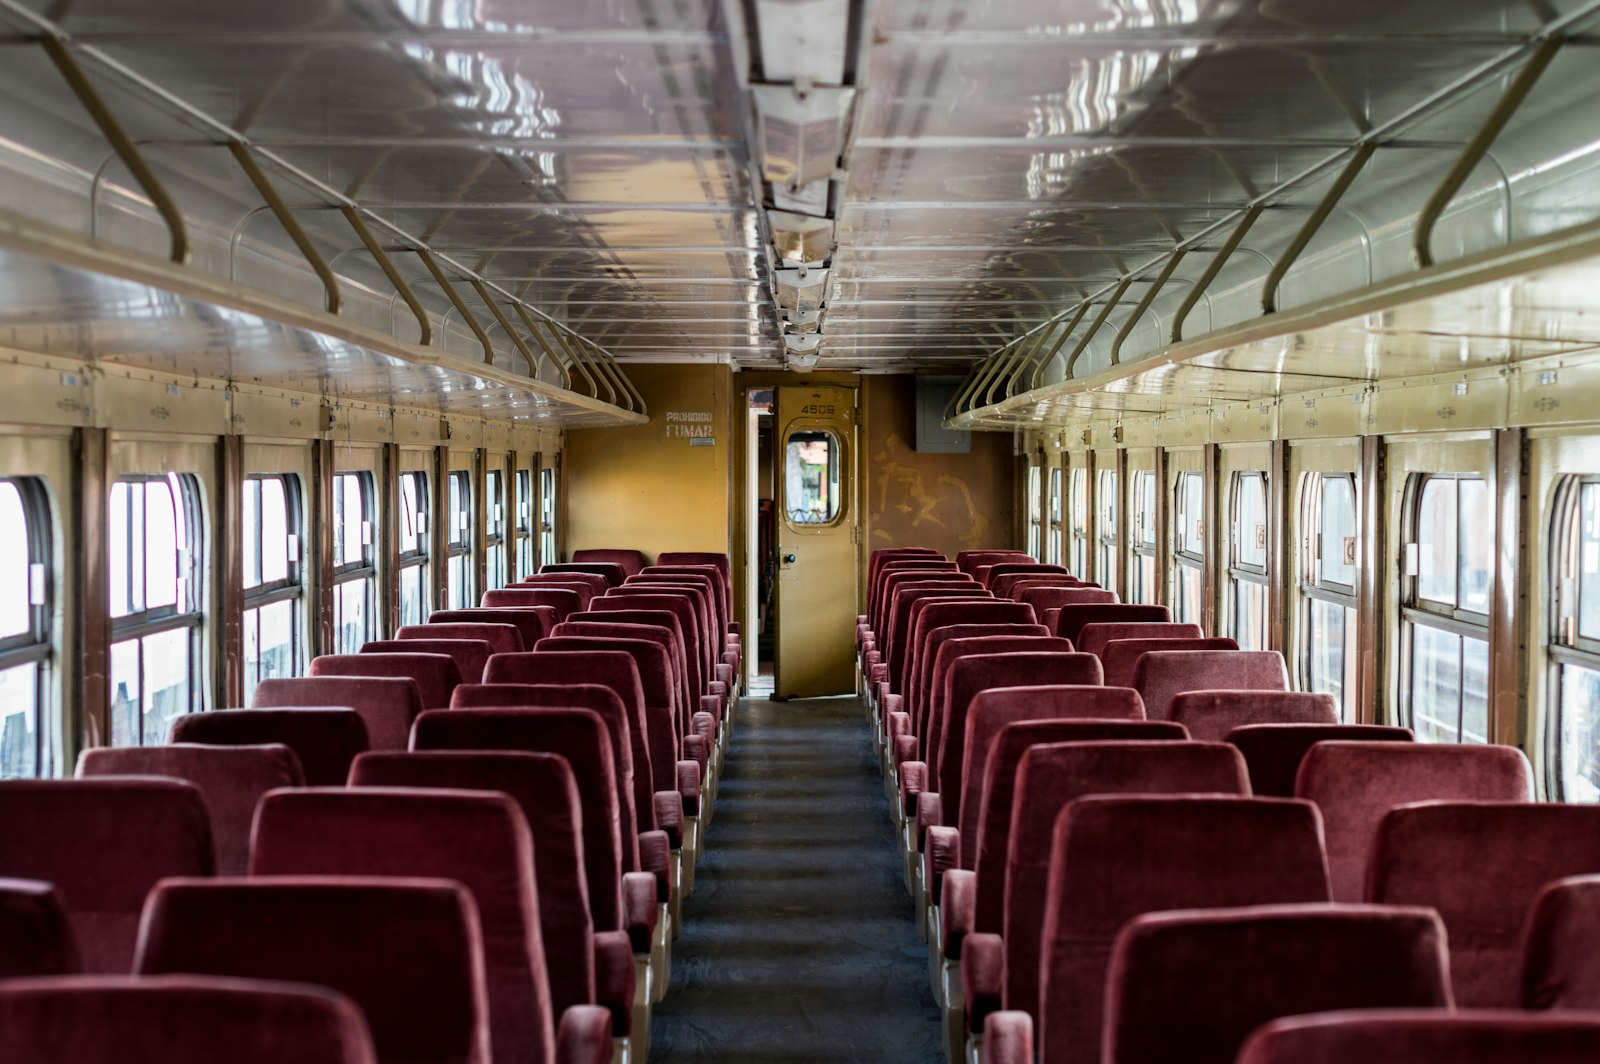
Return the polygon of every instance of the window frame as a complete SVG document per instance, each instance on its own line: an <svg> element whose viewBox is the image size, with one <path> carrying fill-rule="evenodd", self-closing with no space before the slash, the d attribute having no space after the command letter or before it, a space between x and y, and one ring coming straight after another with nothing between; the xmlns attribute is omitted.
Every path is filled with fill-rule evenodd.
<svg viewBox="0 0 1600 1064"><path fill-rule="evenodd" d="M338 612L339 589L346 585L359 581L363 582L366 599L365 622L362 643L376 638L378 630L378 592L377 578L379 573L377 536L375 474L367 469L350 470L335 470L333 487L334 510L328 517L334 525L333 534L335 542L342 542L342 531L337 518L343 495L339 489L340 477L354 477L357 484L361 508L360 513L362 557L354 562L347 560L334 566L332 572L333 598L335 613L333 627L335 646L324 652L359 652L359 645L352 648L339 641L342 628Z"/></svg>
<svg viewBox="0 0 1600 1064"><path fill-rule="evenodd" d="M290 639L291 666L289 675L298 675L304 664L305 641L304 630L305 579L307 568L304 561L305 511L301 478L296 473L249 473L244 477L240 488L246 492L265 481L278 481L283 486L287 535L291 540L286 546L287 574L281 579L242 587L241 612L241 666L246 672L244 680L247 695L260 681L258 656L256 676L249 675L248 660L243 652L248 632L244 630L252 613L281 602L291 602ZM255 529L242 527L242 516L247 509L241 502L241 536L255 536L258 565L262 556L262 507L257 502ZM247 573L244 578L247 582L252 576Z"/></svg>
<svg viewBox="0 0 1600 1064"><path fill-rule="evenodd" d="M1231 473L1228 512L1228 556L1225 571L1227 582L1227 625L1230 636L1241 643L1241 649L1250 649L1240 637L1242 633L1239 603L1244 583L1260 590L1251 592L1268 599L1271 593L1270 552L1272 515L1270 511L1271 495L1269 470L1241 469ZM1244 482L1258 478L1261 484L1263 522L1266 538L1264 562L1260 565L1241 560L1241 509ZM1266 649L1269 602L1264 602L1262 623L1262 649Z"/></svg>
<svg viewBox="0 0 1600 1064"><path fill-rule="evenodd" d="M1175 473L1172 488L1173 506L1169 532L1172 546L1173 579L1170 594L1176 620L1186 620L1183 590L1185 570L1198 574L1198 599L1195 605L1199 615L1192 623L1199 623L1204 616L1205 582L1205 539L1208 533L1204 484L1205 478L1202 472L1191 470L1180 470ZM1190 550L1187 535L1184 531L1189 514L1186 494L1187 478L1193 478L1200 483L1199 551Z"/></svg>
<svg viewBox="0 0 1600 1064"><path fill-rule="evenodd" d="M550 465L539 465L539 489L537 502L538 514L537 526L539 539L537 553L538 566L560 563L559 522L560 456L556 455Z"/></svg>
<svg viewBox="0 0 1600 1064"><path fill-rule="evenodd" d="M395 493L396 521L403 524L405 519L402 482L409 478L415 483L416 515L421 519L413 534L416 545L411 551L404 549L404 532L398 533L394 551L395 576L394 581L396 600L393 607L400 624L424 623L432 610L432 592L429 569L433 563L431 548L432 530L430 473L423 468L401 469L395 476ZM419 576L420 594L419 615L414 623L404 617L404 583L406 570L421 569Z"/></svg>
<svg viewBox="0 0 1600 1064"><path fill-rule="evenodd" d="M1156 568L1158 543L1161 532L1156 523L1156 514L1161 489L1153 469L1132 469L1128 478L1129 502L1128 510L1130 530L1129 547L1132 563L1129 570L1128 595L1130 601L1143 604L1156 604ZM1144 586L1146 573L1149 577L1150 587ZM1149 538L1144 537L1148 528Z"/></svg>
<svg viewBox="0 0 1600 1064"><path fill-rule="evenodd" d="M1549 536L1551 567L1549 578L1548 638L1546 642L1548 707L1545 719L1546 784L1553 801L1584 801L1567 795L1565 772L1563 673L1568 666L1600 674L1600 638L1586 636L1581 632L1579 615L1582 605L1583 565L1580 555L1584 541L1582 531L1583 493L1589 488L1600 494L1600 475L1570 474L1559 478L1554 495Z"/></svg>
<svg viewBox="0 0 1600 1064"><path fill-rule="evenodd" d="M1030 462L1027 467L1024 492L1026 520L1026 551L1036 561L1043 561L1043 535L1042 470L1041 466Z"/></svg>
<svg viewBox="0 0 1600 1064"><path fill-rule="evenodd" d="M1297 589L1300 595L1299 630L1296 664L1300 680L1306 690L1317 690L1313 685L1313 650L1319 634L1315 621L1317 603L1339 607L1355 617L1359 608L1359 586L1361 565L1360 490L1355 472L1346 471L1330 472L1310 471L1302 476L1299 509L1302 533L1298 560ZM1356 581L1348 584L1322 578L1321 567L1325 486L1330 481L1345 482L1350 490L1356 542L1355 561ZM1349 721L1358 708L1353 702L1359 693L1349 684L1348 673L1353 663L1346 662L1347 677L1342 688L1339 709L1342 720ZM1358 656L1357 647L1348 644L1345 653Z"/></svg>
<svg viewBox="0 0 1600 1064"><path fill-rule="evenodd" d="M1069 470L1067 505L1069 530L1068 553L1068 568L1082 579L1087 574L1091 556L1091 530L1092 515L1088 501L1088 470L1080 465Z"/></svg>
<svg viewBox="0 0 1600 1064"><path fill-rule="evenodd" d="M445 493L447 525L444 538L444 560L446 583L446 603L449 608L466 608L477 604L474 597L475 571L473 560L475 533L474 522L475 512L474 479L471 469L452 468L446 471ZM459 499L461 507L454 506L452 495Z"/></svg>
<svg viewBox="0 0 1600 1064"><path fill-rule="evenodd" d="M1117 521L1120 481L1118 469L1102 469L1097 472L1095 530L1097 546L1097 581L1101 586L1109 589L1118 587L1122 569L1120 542L1120 531Z"/></svg>
<svg viewBox="0 0 1600 1064"><path fill-rule="evenodd" d="M485 590L498 589L505 586L511 578L505 551L508 533L505 509L505 491L506 479L503 465L490 465L483 473L484 509L483 541L485 557L484 574ZM498 558L498 583L495 578Z"/></svg>
<svg viewBox="0 0 1600 1064"><path fill-rule="evenodd" d="M514 472L513 482L515 490L514 508L515 513L511 531L513 546L512 550L514 579L518 579L533 575L537 568L535 553L537 542L534 530L534 513L536 506L534 487L535 470L530 467L517 467Z"/></svg>
<svg viewBox="0 0 1600 1064"><path fill-rule="evenodd" d="M1063 469L1058 461L1050 467L1047 488L1047 500L1045 510L1047 534L1045 540L1044 561L1049 564L1060 564L1063 557L1064 519L1064 480Z"/></svg>
<svg viewBox="0 0 1600 1064"><path fill-rule="evenodd" d="M27 567L29 590L27 630L0 638L0 672L32 666L34 674L33 733L33 774L30 778L42 778L52 773L52 745L48 736L55 649L51 630L57 575L54 569L51 513L48 487L42 477L23 475L0 477L0 483L11 485L18 494L27 542ZM39 602L34 602L33 587L36 572L42 574Z"/></svg>

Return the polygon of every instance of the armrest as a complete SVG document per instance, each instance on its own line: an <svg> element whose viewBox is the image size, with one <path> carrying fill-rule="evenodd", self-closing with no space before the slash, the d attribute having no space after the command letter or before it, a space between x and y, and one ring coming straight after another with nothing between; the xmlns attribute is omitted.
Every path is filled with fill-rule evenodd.
<svg viewBox="0 0 1600 1064"><path fill-rule="evenodd" d="M676 791L659 791L653 795L653 805L658 829L665 832L672 849L680 849L682 842L683 797Z"/></svg>
<svg viewBox="0 0 1600 1064"><path fill-rule="evenodd" d="M737 673L738 668L741 657L741 648L735 645L724 650L719 668L726 668L729 673L729 682L731 683L733 675Z"/></svg>
<svg viewBox="0 0 1600 1064"><path fill-rule="evenodd" d="M898 778L900 793L901 809L906 816L914 816L918 797L927 783L927 771L925 762L913 760L899 763Z"/></svg>
<svg viewBox="0 0 1600 1064"><path fill-rule="evenodd" d="M879 683L887 685L889 678L889 665L885 662L880 661L872 666L870 680L875 684Z"/></svg>
<svg viewBox="0 0 1600 1064"><path fill-rule="evenodd" d="M593 935L593 950L596 986L596 1004L607 1009L611 1017L611 1031L614 1037L625 1037L630 1033L631 1027L635 974L634 952L630 935L622 931L598 932Z"/></svg>
<svg viewBox="0 0 1600 1064"><path fill-rule="evenodd" d="M724 694L731 689L733 682L733 667L731 663L719 661L715 666L715 681L724 684Z"/></svg>
<svg viewBox="0 0 1600 1064"><path fill-rule="evenodd" d="M713 710L709 711L703 708L691 717L691 734L704 737L708 743L714 742L719 728L718 714Z"/></svg>
<svg viewBox="0 0 1600 1064"><path fill-rule="evenodd" d="M924 791L917 796L915 807L915 826L917 843L919 852L923 848L928 829L942 824L942 798L938 792Z"/></svg>
<svg viewBox="0 0 1600 1064"><path fill-rule="evenodd" d="M859 626L865 625L868 621L867 615L863 614L858 614L856 617L856 624Z"/></svg>
<svg viewBox="0 0 1600 1064"><path fill-rule="evenodd" d="M991 933L969 935L961 961L962 986L967 1013L969 1029L974 1032L984 1030L987 1017L1002 1009L1005 959L1003 941L999 935Z"/></svg>
<svg viewBox="0 0 1600 1064"><path fill-rule="evenodd" d="M607 1009L596 1006L576 1005L569 1007L561 1018L558 1031L555 1064L610 1064L612 1053L611 1017Z"/></svg>
<svg viewBox="0 0 1600 1064"><path fill-rule="evenodd" d="M922 842L922 856L924 867L924 881L931 903L938 906L941 902L943 878L947 872L958 868L960 841L959 829L943 826L929 826Z"/></svg>
<svg viewBox="0 0 1600 1064"><path fill-rule="evenodd" d="M648 872L630 872L623 875L622 896L624 930L628 937L632 953L643 955L649 954L658 912L657 877Z"/></svg>
<svg viewBox="0 0 1600 1064"><path fill-rule="evenodd" d="M700 796L702 784L703 761L697 760L679 760L676 766L676 777L678 792L681 798L681 810L684 815L693 816L698 815L700 808ZM686 745L692 741L703 742L699 737L689 737L684 740Z"/></svg>
<svg viewBox="0 0 1600 1064"><path fill-rule="evenodd" d="M910 733L912 726L910 714L896 710L891 710L885 714L885 726L887 734L887 739L891 747L900 735Z"/></svg>
<svg viewBox="0 0 1600 1064"><path fill-rule="evenodd" d="M640 870L653 876L656 882L656 899L660 904L671 900L672 885L670 855L670 839L665 831L656 830L639 833Z"/></svg>
<svg viewBox="0 0 1600 1064"><path fill-rule="evenodd" d="M708 740L701 734L691 734L683 737L680 743L683 760L686 760L704 769L708 762ZM681 778L678 789L682 789ZM694 815L692 810L689 815Z"/></svg>
<svg viewBox="0 0 1600 1064"><path fill-rule="evenodd" d="M1019 1011L1001 1011L990 1014L985 1025L985 1036L979 1064L1031 1064L1034 1059L1032 1018L1028 1013Z"/></svg>
<svg viewBox="0 0 1600 1064"><path fill-rule="evenodd" d="M742 623L737 621L728 622L727 631L729 634L737 637L742 635Z"/></svg>
<svg viewBox="0 0 1600 1064"><path fill-rule="evenodd" d="M918 743L915 735L903 731L894 737L892 746L894 763L897 767L905 763L913 761L920 761L918 754Z"/></svg>
<svg viewBox="0 0 1600 1064"><path fill-rule="evenodd" d="M962 955L964 939L973 934L976 908L976 875L972 870L950 869L942 877L943 899L940 905L941 937L947 959L957 959Z"/></svg>
<svg viewBox="0 0 1600 1064"><path fill-rule="evenodd" d="M714 694L706 694L700 696L698 700L698 713L710 716L714 719L720 718L723 700Z"/></svg>

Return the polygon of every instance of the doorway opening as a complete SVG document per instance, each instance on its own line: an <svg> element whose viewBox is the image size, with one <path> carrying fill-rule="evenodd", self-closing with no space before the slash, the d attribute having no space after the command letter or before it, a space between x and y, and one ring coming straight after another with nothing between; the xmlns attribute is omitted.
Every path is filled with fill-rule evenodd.
<svg viewBox="0 0 1600 1064"><path fill-rule="evenodd" d="M776 490L774 389L766 388L747 390L748 471L748 490L746 494L752 508L747 517L749 570L747 616L753 619L755 634L746 685L753 695L768 697L773 691L776 613L773 607L776 571Z"/></svg>

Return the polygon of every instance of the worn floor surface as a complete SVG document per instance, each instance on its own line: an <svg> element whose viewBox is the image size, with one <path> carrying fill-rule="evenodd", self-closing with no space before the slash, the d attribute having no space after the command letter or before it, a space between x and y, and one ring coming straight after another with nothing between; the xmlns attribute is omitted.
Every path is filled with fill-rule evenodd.
<svg viewBox="0 0 1600 1064"><path fill-rule="evenodd" d="M654 1014L652 1064L832 1064L935 1064L942 1060L939 1019L927 981L926 946L918 937L860 700L841 698L776 702L747 698L739 713L694 894L685 905L685 928L675 947L672 986Z"/></svg>

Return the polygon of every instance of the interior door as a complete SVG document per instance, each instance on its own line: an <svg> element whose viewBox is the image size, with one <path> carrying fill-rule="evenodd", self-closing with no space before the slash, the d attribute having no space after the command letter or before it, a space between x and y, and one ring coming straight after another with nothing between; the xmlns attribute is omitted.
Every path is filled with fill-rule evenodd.
<svg viewBox="0 0 1600 1064"><path fill-rule="evenodd" d="M855 690L853 657L858 565L858 508L855 492L856 392L853 388L784 386L775 389L775 453L778 513L776 544L777 553L775 668L775 698L786 698L846 694Z"/></svg>

